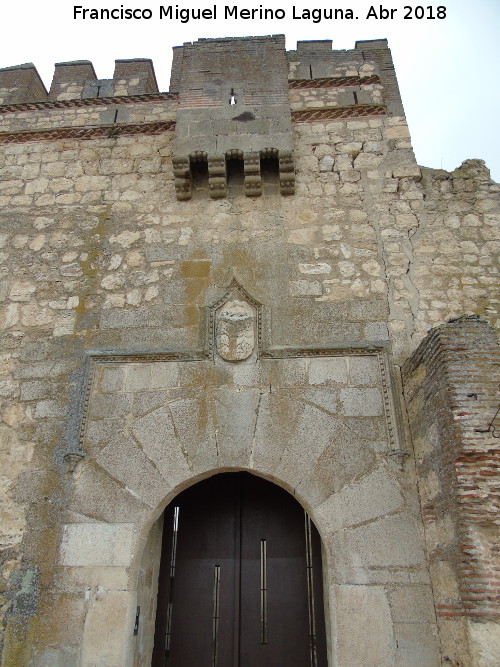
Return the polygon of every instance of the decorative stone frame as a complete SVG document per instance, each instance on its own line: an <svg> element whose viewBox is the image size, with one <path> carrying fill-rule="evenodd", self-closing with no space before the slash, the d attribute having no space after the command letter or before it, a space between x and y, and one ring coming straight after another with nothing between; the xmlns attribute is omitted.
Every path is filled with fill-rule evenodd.
<svg viewBox="0 0 500 667"><path fill-rule="evenodd" d="M323 541L323 571L329 665L395 665L410 658L418 644L427 664L436 664L433 635L434 617L429 581L420 537L414 485L407 482L413 471L401 471L400 417L391 376L388 349L382 345L343 347L262 349L262 335L258 335L258 353L239 363L223 361L208 344L204 350L141 354L94 352L89 354L82 411L79 447L67 452L74 470L68 500L70 520L63 525L56 588L66 587L86 600L86 609L75 632L81 652L79 665L149 664L155 609L155 584L161 539L160 518L165 507L184 489L219 471L245 470L280 485L294 495L315 522ZM207 323L213 341L213 317L224 298L212 306ZM408 614L404 602L415 597L417 610ZM203 428L201 414L208 404L212 412ZM133 635L138 606L141 610L138 634ZM235 290L251 299L236 282L227 291ZM153 584L144 589L145 570ZM354 630L351 615L355 612L359 621ZM260 316L261 305L251 300Z"/></svg>

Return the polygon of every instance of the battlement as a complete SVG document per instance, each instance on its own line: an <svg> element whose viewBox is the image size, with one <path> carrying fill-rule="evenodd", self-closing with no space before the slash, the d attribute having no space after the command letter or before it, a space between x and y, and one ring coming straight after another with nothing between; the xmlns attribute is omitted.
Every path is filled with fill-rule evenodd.
<svg viewBox="0 0 500 667"><path fill-rule="evenodd" d="M5 105L50 101L63 101L110 97L131 96L158 93L158 87L153 65L151 59L116 59L113 79L98 79L91 61L84 60L56 63L53 79L48 94L35 66L31 63L0 69L0 104Z"/></svg>
<svg viewBox="0 0 500 667"><path fill-rule="evenodd" d="M157 128L173 128L175 115L175 137L172 145L177 199L191 199L195 189L208 187L211 198L226 197L229 180L242 177L246 196L259 196L263 193L261 167L277 175L281 194L294 194L294 142L292 124L298 123L384 115L404 115L387 39L360 41L351 50L334 50L331 40L298 41L296 50L286 51L285 35L269 36L203 39L174 48L169 93L159 93L152 60L146 59L116 60L113 79L99 79L91 62L86 60L56 63L51 87L47 93L33 64L0 70L0 112L12 116L0 124L0 131L5 128L4 141L32 138L34 130L40 140L53 130L70 137L76 131L94 136L112 126L118 131L151 132L151 123ZM39 112L28 122L23 114L26 106ZM90 104L88 112L75 115L70 108ZM66 107L67 112L51 114L50 109ZM7 132L24 132L11 137Z"/></svg>
<svg viewBox="0 0 500 667"><path fill-rule="evenodd" d="M32 62L16 66L0 69L0 104L15 104L27 102L40 102L48 100L48 94L35 66Z"/></svg>
<svg viewBox="0 0 500 667"><path fill-rule="evenodd" d="M357 41L353 50L337 50L332 48L332 40L320 40L298 41L296 50L285 51L285 35L257 37L203 39L174 48L171 72L170 93L180 93L187 106L195 101L196 76L229 80L236 64L232 61L235 48L260 71L258 95L265 94L270 101L276 94L285 100L286 92L281 85L279 94L274 84L276 76L282 78L288 69L288 80L316 79L378 75L387 92L388 113L402 113L402 107L389 48L386 39ZM0 105L9 105L40 102L56 102L141 95L159 93L153 62L145 58L115 60L113 79L99 79L91 62L86 60L56 63L51 88L48 93L34 65L30 63L0 69ZM202 74L192 72L187 76L192 58L202 56L209 65L209 71ZM204 104L219 103L208 98L203 100ZM251 90L246 86L248 100L252 95ZM262 76L267 84L262 92ZM272 53L274 61L268 61Z"/></svg>
<svg viewBox="0 0 500 667"><path fill-rule="evenodd" d="M332 49L332 40L320 40L298 41L296 50L287 52L289 67L289 79L293 80L318 79L356 76L377 76L384 89L384 98L388 115L404 115L403 108L391 54L388 43L386 39L356 41L354 50L340 50ZM360 103L369 103L374 101L361 92Z"/></svg>

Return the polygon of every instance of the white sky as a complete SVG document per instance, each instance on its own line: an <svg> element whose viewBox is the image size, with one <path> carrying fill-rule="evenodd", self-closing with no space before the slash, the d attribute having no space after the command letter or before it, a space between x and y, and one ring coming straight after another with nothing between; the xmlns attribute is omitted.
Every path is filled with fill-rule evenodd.
<svg viewBox="0 0 500 667"><path fill-rule="evenodd" d="M387 38L392 52L417 161L424 166L452 170L468 158L483 158L496 181L500 181L500 147L499 132L500 110L499 60L500 32L500 0L438 0L432 5L435 9L441 4L446 7L446 19L403 19L406 5L417 7L420 1L427 15L430 0L382 0L384 8L398 8L392 20L365 19L372 4L369 0L291 0L275 0L256 2L249 0L180 0L172 5L191 9L217 7L217 20L192 20L187 23L159 18L159 7L170 4L162 0L54 0L17 2L4 0L0 13L0 68L33 61L48 89L56 62L84 59L92 61L98 78L112 78L115 59L145 57L153 60L160 90L168 90L172 46L201 38L251 35L286 34L287 49L295 49L297 40L332 39L335 49L352 49L356 40ZM89 8L151 8L154 17L149 20L73 20L73 7L76 3ZM235 4L240 8L282 8L286 10L286 20L223 20L223 7ZM319 23L291 18L294 3L299 16L305 8L352 8L357 20L323 20ZM373 6L378 10L380 1Z"/></svg>

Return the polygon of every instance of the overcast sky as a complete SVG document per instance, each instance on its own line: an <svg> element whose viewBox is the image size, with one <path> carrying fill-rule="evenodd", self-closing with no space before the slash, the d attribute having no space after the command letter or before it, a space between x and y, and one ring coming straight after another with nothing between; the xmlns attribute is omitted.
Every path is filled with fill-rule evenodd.
<svg viewBox="0 0 500 667"><path fill-rule="evenodd" d="M287 49L295 49L297 40L332 39L334 49L352 49L356 40L387 38L391 48L417 160L420 165L451 170L469 158L483 158L496 181L500 181L500 87L499 83L500 0L442 0L444 5L422 3L425 18L414 18L420 12L418 3L410 0L388 0L381 3L385 9L397 9L392 19L367 18L371 5L370 0L319 0L252 2L248 0L216 0L217 19L191 20L184 24L179 20L160 19L160 6L170 6L163 0L55 0L17 2L4 0L0 13L3 40L0 44L0 68L33 61L48 89L56 62L84 59L93 62L98 78L112 78L115 59L146 57L153 60L160 90L168 90L172 47L198 38L275 34L286 34ZM73 18L74 6L77 2L86 8L149 8L153 14L150 20L87 20ZM254 8L285 9L286 17L280 20L237 20L224 18L225 5L241 10ZM311 9L351 8L357 19L325 20L316 23L306 18L293 18L293 5L297 16ZM194 10L201 8L214 9L214 0L203 2L186 0L176 3L179 8ZM431 6L433 15L437 16L439 6L446 8L446 19L427 18ZM410 11L404 6L412 8L413 19L403 17ZM373 6L378 13L379 2Z"/></svg>

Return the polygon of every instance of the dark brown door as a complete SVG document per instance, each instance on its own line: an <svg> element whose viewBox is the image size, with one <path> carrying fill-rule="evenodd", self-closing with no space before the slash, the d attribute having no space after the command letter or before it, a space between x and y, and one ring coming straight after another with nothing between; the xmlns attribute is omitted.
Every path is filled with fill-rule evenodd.
<svg viewBox="0 0 500 667"><path fill-rule="evenodd" d="M326 667L320 541L317 531L297 501L282 489L256 476L241 472L215 475L180 494L165 512L162 557L159 585L153 667Z"/></svg>

